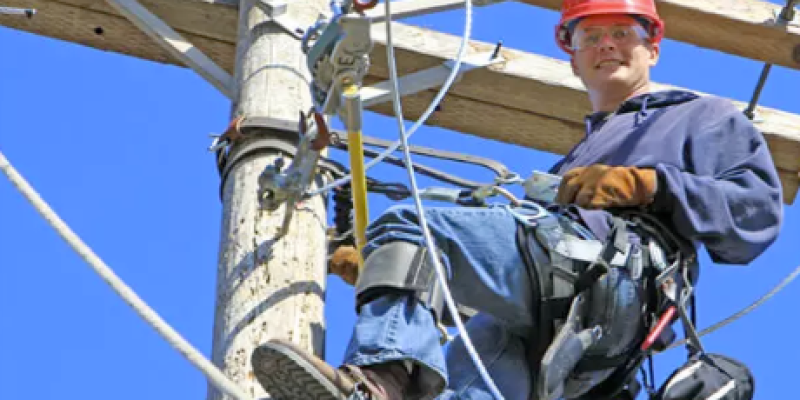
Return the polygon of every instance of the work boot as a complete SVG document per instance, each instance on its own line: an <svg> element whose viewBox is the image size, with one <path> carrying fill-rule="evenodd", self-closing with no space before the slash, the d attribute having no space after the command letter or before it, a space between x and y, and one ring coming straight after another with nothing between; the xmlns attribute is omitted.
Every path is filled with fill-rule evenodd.
<svg viewBox="0 0 800 400"><path fill-rule="evenodd" d="M276 400L344 400L351 399L378 400L402 400L404 392L410 381L410 375L402 361L398 361L361 367L352 365L344 365L337 369L311 354L306 352L290 342L274 339L256 349L251 357L251 361L255 375L262 387ZM350 396L357 390L361 396Z"/></svg>

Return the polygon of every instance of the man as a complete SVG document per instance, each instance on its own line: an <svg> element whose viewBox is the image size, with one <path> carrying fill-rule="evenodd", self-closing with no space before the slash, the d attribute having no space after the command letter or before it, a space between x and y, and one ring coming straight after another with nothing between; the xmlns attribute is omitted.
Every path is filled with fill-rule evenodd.
<svg viewBox="0 0 800 400"><path fill-rule="evenodd" d="M527 210L507 207L469 208L427 208L426 217L456 302L479 312L469 320L468 329L484 364L506 399L580 398L609 380L644 341L643 328L652 326L640 312L647 302L640 272L634 272L630 249L622 267L613 267L585 282L586 263L567 273L578 277L569 304L578 311L579 294L587 312L570 325L577 333L598 333L583 357L606 360L579 373L575 364L551 369L541 356L557 364L565 358L554 331L546 333L554 318L572 322L572 314L550 315L545 312L542 279L556 279L552 271L559 252L549 241L560 241L560 235L609 242L622 230L609 211L634 208L654 217L693 249L703 244L715 262L745 265L762 253L776 239L782 218L782 191L765 140L748 119L728 101L713 96L701 97L682 91L651 92L648 70L658 62L664 27L652 0L566 0L556 34L559 45L570 54L573 71L585 84L594 113L586 118L586 137L550 171L563 176L556 201L562 207L548 216L533 218ZM493 398L474 368L460 339L450 345L447 357L442 352L437 321L447 317L430 293L430 275L418 216L412 207L393 207L371 224L363 254L366 261L357 285L359 317L342 367L336 369L285 341L273 340L257 349L253 356L255 375L270 394L282 399L450 399L486 399ZM635 230L625 232L633 244L656 243L647 235ZM538 240L518 241L521 224L534 233ZM529 360L530 348L537 348L535 360Z"/></svg>

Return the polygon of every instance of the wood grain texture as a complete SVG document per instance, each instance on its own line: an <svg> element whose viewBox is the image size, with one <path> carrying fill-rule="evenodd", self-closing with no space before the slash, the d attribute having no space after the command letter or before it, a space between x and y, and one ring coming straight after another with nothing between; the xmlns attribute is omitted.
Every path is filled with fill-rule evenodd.
<svg viewBox="0 0 800 400"><path fill-rule="evenodd" d="M212 357L215 364L256 399L271 398L256 380L251 361L252 354L258 346L273 338L286 339L319 356L324 356L325 323L324 315L325 289L327 275L326 210L323 196L317 196L301 203L291 205L293 212L288 231L281 235L280 231L288 205L284 204L274 211L260 209L258 202L258 177L266 166L273 164L282 155L275 151L246 152L250 145L264 139L274 138L281 133L255 128L231 147L229 159L238 159L237 154L247 154L233 164L223 187L223 205L213 334ZM265 15L254 5L256 0L245 0L243 5L237 42L235 79L236 85L232 116L267 117L294 120L298 119L298 110L307 110L311 105L307 74L303 73L304 56L295 40L272 24L265 24ZM308 0L290 5L288 13L298 18L313 18L318 10L327 5L326 0ZM229 399L209 387L208 400ZM292 158L285 156L287 168Z"/></svg>

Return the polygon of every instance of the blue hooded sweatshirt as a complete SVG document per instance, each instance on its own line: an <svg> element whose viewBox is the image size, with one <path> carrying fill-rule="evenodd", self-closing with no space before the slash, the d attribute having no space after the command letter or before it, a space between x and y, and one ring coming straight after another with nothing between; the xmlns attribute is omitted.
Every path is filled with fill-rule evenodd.
<svg viewBox="0 0 800 400"><path fill-rule="evenodd" d="M782 188L764 137L744 114L726 99L714 96L699 96L690 92L676 90L643 94L627 100L613 113L598 112L586 117L586 137L549 171L560 176L573 168L595 164L614 166L632 166L656 169L658 178L655 201L648 207L649 212L696 246L704 245L714 263L748 264L763 252L776 240L782 220ZM578 209L581 219L596 236L605 239L609 230L607 211Z"/></svg>

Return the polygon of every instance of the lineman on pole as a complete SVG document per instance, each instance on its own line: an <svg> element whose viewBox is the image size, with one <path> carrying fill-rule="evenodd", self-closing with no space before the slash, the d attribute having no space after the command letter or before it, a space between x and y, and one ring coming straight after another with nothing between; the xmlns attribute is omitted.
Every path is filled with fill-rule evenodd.
<svg viewBox="0 0 800 400"><path fill-rule="evenodd" d="M477 311L467 326L490 375L506 399L613 399L635 380L636 371L646 357L672 343L671 324L680 319L687 330L691 355L708 360L686 313L699 275L696 252L702 245L717 263L749 264L776 240L782 220L782 189L764 138L743 113L725 99L682 91L651 91L649 72L658 60L665 27L652 0L565 0L556 30L557 44L570 55L572 69L586 87L593 111L586 119L586 136L550 172L561 177L556 199L551 203L536 198L520 206L428 208L425 215L439 252L429 257L414 207L394 206L371 223L363 250L364 264L356 285L358 319L342 367L336 368L284 340L274 340L260 346L252 356L257 378L269 393L280 399L487 399L493 393L470 361L460 337L443 354L438 323L448 324L452 317L443 307L430 259L436 257L446 267L455 302ZM716 394L719 399L745 399L752 395L740 381L734 389ZM340 267L357 265L352 249L340 248L333 260ZM699 394L676 394L676 389L662 388L662 399L702 399ZM729 386L722 382L705 395Z"/></svg>

